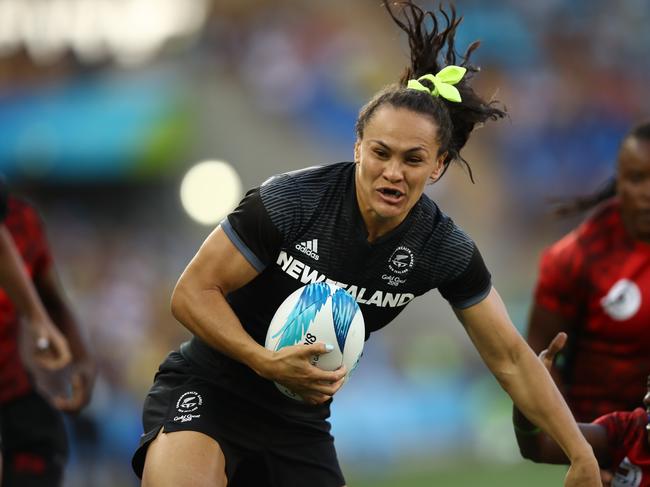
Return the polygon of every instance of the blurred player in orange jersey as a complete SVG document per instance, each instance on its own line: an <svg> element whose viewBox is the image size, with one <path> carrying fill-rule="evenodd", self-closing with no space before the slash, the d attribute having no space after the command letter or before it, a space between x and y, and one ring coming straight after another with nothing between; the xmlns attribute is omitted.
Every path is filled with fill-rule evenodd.
<svg viewBox="0 0 650 487"><path fill-rule="evenodd" d="M0 229L0 239L12 240L22 259L22 272L31 277L34 306L24 308L22 294L15 292L16 286L6 286L8 293L0 292L0 428L3 462L2 487L57 486L61 485L67 452L67 440L60 410L74 412L78 411L88 402L94 379L94 365L82 340L75 320L67 304L56 274L40 220L34 209L24 201L9 197L6 206L5 228ZM19 353L20 311L25 310L26 324L35 345L32 350L35 363L47 369L56 370L71 362L70 394L63 397L52 397L51 402L35 389L34 382ZM0 274L7 271L5 265Z"/></svg>
<svg viewBox="0 0 650 487"><path fill-rule="evenodd" d="M602 475L603 485L615 487L650 487L650 432L648 419L650 412L650 374L646 380L647 387L644 395L637 398L637 407L630 411L617 411L606 414L589 423L578 423L580 430L592 447L601 467L612 471L603 470ZM513 419L516 436L522 455L536 462L545 463L568 464L568 459L557 443L538 429L515 407ZM539 356L550 372L555 358L565 345L567 338L566 333L559 333Z"/></svg>
<svg viewBox="0 0 650 487"><path fill-rule="evenodd" d="M634 127L622 142L618 157L616 176L603 190L591 197L578 199L563 208L564 212L584 210L600 205L582 224L546 250L543 255L528 332L528 342L538 354L561 331L567 332L569 337L567 349L554 376L577 420L587 422L612 411L633 410L645 392L644 385L650 370L650 334L647 326L650 321L650 121Z"/></svg>

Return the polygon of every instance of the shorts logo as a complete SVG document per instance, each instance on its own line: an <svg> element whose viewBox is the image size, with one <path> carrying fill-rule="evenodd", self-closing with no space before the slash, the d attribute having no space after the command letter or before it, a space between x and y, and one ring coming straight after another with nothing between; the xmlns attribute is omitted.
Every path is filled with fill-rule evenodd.
<svg viewBox="0 0 650 487"><path fill-rule="evenodd" d="M201 395L194 391L188 391L181 395L176 404L176 410L181 414L174 417L174 422L188 422L195 418L199 418L201 414L191 414L195 411L202 405L202 399Z"/></svg>
<svg viewBox="0 0 650 487"><path fill-rule="evenodd" d="M410 271L414 264L414 257L411 250L404 246L398 246L389 258L388 266L391 271L396 274L401 275L405 274Z"/></svg>
<svg viewBox="0 0 650 487"><path fill-rule="evenodd" d="M176 406L178 412L183 413L188 413L196 411L198 407L202 405L202 399L201 395L193 391L189 391L182 394L178 400Z"/></svg>
<svg viewBox="0 0 650 487"><path fill-rule="evenodd" d="M605 297L601 299L600 303L606 313L613 319L619 321L623 321L628 319L635 315L641 306L641 293L636 283L626 279L621 279L614 284Z"/></svg>

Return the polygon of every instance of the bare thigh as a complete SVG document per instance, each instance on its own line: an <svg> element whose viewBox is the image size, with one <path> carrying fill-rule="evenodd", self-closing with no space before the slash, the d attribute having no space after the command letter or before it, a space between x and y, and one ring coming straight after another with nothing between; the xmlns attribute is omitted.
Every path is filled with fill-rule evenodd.
<svg viewBox="0 0 650 487"><path fill-rule="evenodd" d="M141 487L226 487L227 481L225 470L225 457L218 443L213 439L205 434L193 431L181 431L166 433L162 430L148 447L144 466Z"/></svg>

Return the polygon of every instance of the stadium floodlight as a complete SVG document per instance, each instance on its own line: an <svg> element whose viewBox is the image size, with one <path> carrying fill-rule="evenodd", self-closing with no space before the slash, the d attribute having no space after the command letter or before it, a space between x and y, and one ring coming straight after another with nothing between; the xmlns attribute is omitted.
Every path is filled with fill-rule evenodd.
<svg viewBox="0 0 650 487"><path fill-rule="evenodd" d="M203 225L214 225L223 219L238 203L242 194L242 185L240 177L234 168L226 162L217 160L210 160L201 162L190 168L183 178L180 188L180 197L183 208L192 219Z"/></svg>

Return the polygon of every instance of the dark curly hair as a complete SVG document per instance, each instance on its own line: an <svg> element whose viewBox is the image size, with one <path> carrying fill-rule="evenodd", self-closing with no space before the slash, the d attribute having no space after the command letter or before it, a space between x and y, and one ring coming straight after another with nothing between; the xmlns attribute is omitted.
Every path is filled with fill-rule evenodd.
<svg viewBox="0 0 650 487"><path fill-rule="evenodd" d="M459 153L477 124L481 124L488 120L496 120L506 115L505 108L497 106L499 102L483 100L472 88L470 84L472 77L480 70L469 62L471 55L479 46L480 42L475 40L461 57L455 50L454 37L463 17L457 17L455 8L452 3L448 13L440 4L436 11L425 11L409 0L392 3L385 2L384 6L396 25L407 34L409 43L411 60L401 77L399 83L388 86L376 94L360 111L355 127L357 139L362 139L365 127L379 107L388 104L396 108L403 108L429 116L435 121L438 127L439 154L445 154L443 175L453 160L462 162L466 166L473 182L471 167ZM460 93L463 102L452 102L440 97L434 97L427 93L405 88L409 80L428 74L436 74L447 65L457 65L467 68L465 76L456 86ZM428 87L433 88L428 79L420 82ZM395 12L394 6L402 6L400 15Z"/></svg>
<svg viewBox="0 0 650 487"><path fill-rule="evenodd" d="M575 215L584 212L593 208L602 202L615 196L617 192L616 183L616 178L612 177L602 184L600 188L591 194L574 198L557 204L553 212L557 216L563 217ZM638 124L632 128L622 141L621 146L628 140L632 138L645 141L650 141L650 120Z"/></svg>

